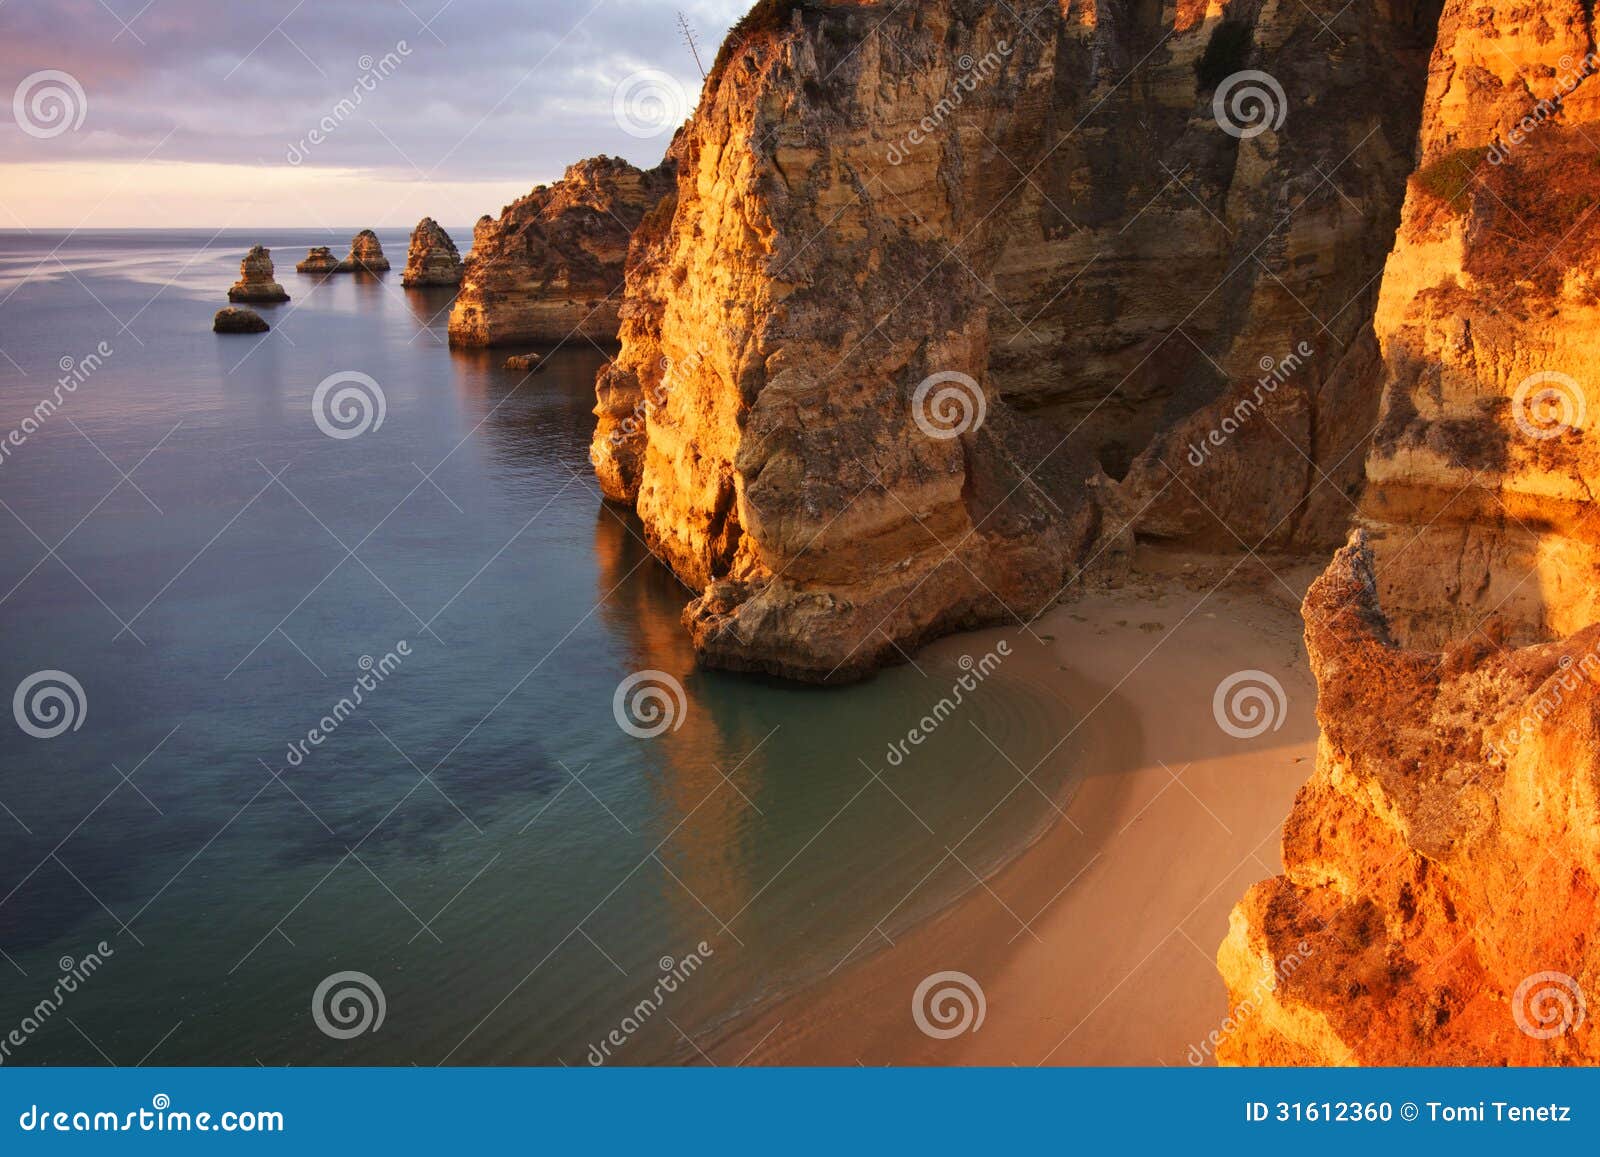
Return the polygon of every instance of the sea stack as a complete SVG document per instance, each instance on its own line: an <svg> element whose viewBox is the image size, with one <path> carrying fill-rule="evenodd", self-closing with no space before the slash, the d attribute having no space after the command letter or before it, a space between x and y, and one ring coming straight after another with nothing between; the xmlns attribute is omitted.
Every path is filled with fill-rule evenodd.
<svg viewBox="0 0 1600 1157"><path fill-rule="evenodd" d="M460 284L463 267L456 245L446 232L430 217L424 217L411 236L406 266L402 278L402 285L406 287L454 287Z"/></svg>
<svg viewBox="0 0 1600 1157"><path fill-rule="evenodd" d="M271 326L255 311L245 308L228 307L216 312L213 323L213 331L220 334L252 334L268 332Z"/></svg>
<svg viewBox="0 0 1600 1157"><path fill-rule="evenodd" d="M338 268L338 261L333 255L329 247L323 246L309 248L307 257L296 265L297 272L304 273L332 273Z"/></svg>
<svg viewBox="0 0 1600 1157"><path fill-rule="evenodd" d="M390 263L384 255L379 240L374 232L369 229L360 231L352 241L349 256L336 267L336 272L367 272L374 273L387 272L390 268Z"/></svg>
<svg viewBox="0 0 1600 1157"><path fill-rule="evenodd" d="M478 222L449 324L449 343L457 348L535 343L555 343L578 337L614 342L618 335L625 261L635 229L675 188L677 163L673 153L660 166L644 172L624 160L602 156L574 164L556 185L539 187L504 209L498 219L485 216Z"/></svg>
<svg viewBox="0 0 1600 1157"><path fill-rule="evenodd" d="M252 247L241 262L241 279L228 290L228 300L235 302L287 302L290 296L274 278L274 267L270 257L270 250L257 245Z"/></svg>

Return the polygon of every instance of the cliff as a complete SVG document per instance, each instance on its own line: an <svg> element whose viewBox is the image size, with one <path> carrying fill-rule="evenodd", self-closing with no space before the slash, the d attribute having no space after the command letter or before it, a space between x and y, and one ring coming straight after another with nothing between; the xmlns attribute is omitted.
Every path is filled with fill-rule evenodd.
<svg viewBox="0 0 1600 1157"><path fill-rule="evenodd" d="M459 285L462 275L462 263L456 245L446 232L431 218L424 218L414 230L410 240L406 265L402 277L403 287L452 287Z"/></svg>
<svg viewBox="0 0 1600 1157"><path fill-rule="evenodd" d="M617 340L625 259L632 232L671 189L675 166L671 158L655 169L643 171L622 160L603 156L573 164L556 185L540 187L503 209L498 219L480 218L448 325L451 345L469 347L522 343L557 343L580 335L605 342Z"/></svg>
<svg viewBox="0 0 1600 1157"><path fill-rule="evenodd" d="M1239 1026L1218 1055L1236 1063L1493 1064L1595 1063L1600 1047L1586 1030L1586 996L1600 981L1595 945L1600 645L1592 487L1598 473L1587 381L1597 350L1595 208L1600 198L1592 5L1580 0L1450 0L1441 19L1421 126L1420 153L1374 321L1381 355L1382 421L1367 459L1361 535L1341 553L1305 602L1307 646L1319 685L1322 734L1317 769L1298 799L1283 836L1284 875L1257 885L1237 908L1219 958Z"/></svg>
<svg viewBox="0 0 1600 1157"><path fill-rule="evenodd" d="M1230 549L1334 544L1348 522L1377 408L1371 311L1411 165L1436 3L1356 0L1338 20L1338 51L1312 50L1323 24L1305 5L1067 2L1017 16L1008 6L965 0L906 5L767 0L752 11L725 46L684 136L676 196L643 223L629 253L619 356L600 378L593 460L607 496L635 507L652 548L700 595L684 618L706 664L825 681L861 676L944 631L995 621L1025 621L1084 575L1119 558L1136 535Z"/></svg>
<svg viewBox="0 0 1600 1157"><path fill-rule="evenodd" d="M1596 1063L1600 1044L1585 1031L1585 997L1600 981L1600 954L1594 939L1600 835L1594 824L1600 785L1600 626L1558 642L1513 649L1480 634L1436 653L1401 647L1378 603L1372 551L1359 535L1311 590L1305 604L1308 650L1318 683L1321 736L1316 772L1298 797L1283 834L1285 874L1255 886L1235 910L1218 962L1230 992L1232 1030L1217 1051L1223 1063L1402 1065Z"/></svg>

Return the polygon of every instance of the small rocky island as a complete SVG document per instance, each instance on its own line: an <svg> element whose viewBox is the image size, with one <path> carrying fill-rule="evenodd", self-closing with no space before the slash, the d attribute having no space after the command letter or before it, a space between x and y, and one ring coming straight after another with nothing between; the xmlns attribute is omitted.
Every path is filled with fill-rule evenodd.
<svg viewBox="0 0 1600 1157"><path fill-rule="evenodd" d="M309 249L307 257L296 265L296 271L300 273L316 274L321 273L332 273L338 269L339 263L328 246L317 246Z"/></svg>
<svg viewBox="0 0 1600 1157"><path fill-rule="evenodd" d="M357 234L352 241L349 256L335 267L335 272L363 272L376 273L387 272L391 268L388 260L385 256L378 238L372 230L366 229Z"/></svg>
<svg viewBox="0 0 1600 1157"><path fill-rule="evenodd" d="M289 295L274 278L274 269L269 250L257 244L251 248L241 262L240 279L228 291L228 299L233 302L253 302L273 303L290 301Z"/></svg>
<svg viewBox="0 0 1600 1157"><path fill-rule="evenodd" d="M213 323L213 332L220 334L254 334L268 332L270 327L264 319L254 311L247 308L229 307L216 312Z"/></svg>
<svg viewBox="0 0 1600 1157"><path fill-rule="evenodd" d="M457 287L462 279L463 264L458 249L446 231L430 217L425 217L417 226L411 237L405 269L402 278L402 286L409 288L432 287Z"/></svg>

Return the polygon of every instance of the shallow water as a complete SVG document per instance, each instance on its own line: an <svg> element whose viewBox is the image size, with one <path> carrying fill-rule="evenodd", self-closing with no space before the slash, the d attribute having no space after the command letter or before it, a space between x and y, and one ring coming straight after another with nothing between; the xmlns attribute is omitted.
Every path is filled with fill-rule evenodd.
<svg viewBox="0 0 1600 1157"><path fill-rule="evenodd" d="M395 271L385 277L303 278L292 267L310 244L348 245L346 233L0 235L0 433L19 431L0 465L0 688L7 696L37 671L65 670L84 688L78 729L33 739L10 717L0 731L0 1034L36 1019L3 1063L582 1063L668 972L689 975L608 1054L616 1064L690 1059L719 1023L875 946L968 887L1038 830L1053 810L988 741L1028 769L1055 743L1061 712L1003 666L898 767L884 756L961 676L958 646L850 689L820 690L696 671L678 616L689 594L643 550L635 525L601 503L587 460L598 349L565 347L533 378L499 369L505 353L450 353L444 342L449 293L401 290L405 235L381 234ZM258 309L275 327L264 337L214 336L209 325L246 247L268 243L292 302ZM324 435L311 408L318 383L340 370L370 375L384 395L383 423L349 439ZM346 1040L320 1030L311 1002L323 979L346 970L369 975L383 993L383 1024ZM640 671L664 672L684 688L671 728L654 739L627 734L613 712L618 685ZM101 941L111 950L102 967L42 1019L30 1012ZM371 661L393 654L355 712L322 725ZM55 388L69 357L82 381L34 428L23 423ZM1033 778L1053 795L1068 772L1058 752ZM289 757L313 727L326 739Z"/></svg>

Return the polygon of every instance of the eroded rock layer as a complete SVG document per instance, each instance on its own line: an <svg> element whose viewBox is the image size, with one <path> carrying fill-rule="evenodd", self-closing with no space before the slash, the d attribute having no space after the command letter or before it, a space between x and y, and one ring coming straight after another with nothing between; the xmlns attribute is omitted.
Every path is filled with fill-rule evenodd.
<svg viewBox="0 0 1600 1157"><path fill-rule="evenodd" d="M231 302L250 302L271 303L289 301L289 295L275 279L275 272L269 249L257 245L252 247L241 261L240 280L229 288L228 297Z"/></svg>
<svg viewBox="0 0 1600 1157"><path fill-rule="evenodd" d="M307 257L296 265L296 271L302 273L330 273L335 271L339 264L338 259L334 257L328 246L311 247L307 252Z"/></svg>
<svg viewBox="0 0 1600 1157"><path fill-rule="evenodd" d="M1382 423L1368 457L1363 531L1312 590L1305 605L1307 647L1318 682L1322 735L1316 772L1297 800L1283 839L1284 875L1255 886L1236 910L1218 961L1229 988L1234 1025L1218 1056L1239 1063L1482 1064L1596 1063L1600 1056L1586 1001L1600 990L1596 882L1600 875L1600 643L1592 489L1599 477L1590 400L1599 307L1595 217L1600 206L1593 12L1585 0L1450 0L1441 20L1421 129L1421 166L1412 181L1375 319L1383 370Z"/></svg>
<svg viewBox="0 0 1600 1157"><path fill-rule="evenodd" d="M469 347L525 343L557 343L581 336L611 342L617 338L625 258L633 230L672 188L675 166L671 158L655 169L643 171L623 160L603 156L573 164L554 186L541 186L502 210L500 218L480 218L448 326L451 345Z"/></svg>
<svg viewBox="0 0 1600 1157"><path fill-rule="evenodd" d="M459 285L462 274L462 262L456 246L446 231L431 218L424 218L414 230L410 240L406 265L402 277L402 285L406 287L452 287Z"/></svg>
<svg viewBox="0 0 1600 1157"><path fill-rule="evenodd" d="M1411 161L1436 3L1356 0L1327 29L1305 5L1067 0L1026 12L976 0L916 4L766 1L730 36L683 138L677 194L643 222L629 253L621 354L599 380L594 463L607 495L635 506L653 549L702 596L685 613L700 656L715 665L824 680L860 675L943 630L1033 615L1131 532L1231 548L1335 542L1347 523L1377 405L1370 313Z"/></svg>
<svg viewBox="0 0 1600 1157"><path fill-rule="evenodd" d="M378 273L386 272L392 267L384 254L379 239L372 230L366 229L358 233L352 240L348 256L335 267L336 272L355 272Z"/></svg>

